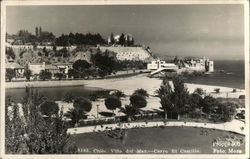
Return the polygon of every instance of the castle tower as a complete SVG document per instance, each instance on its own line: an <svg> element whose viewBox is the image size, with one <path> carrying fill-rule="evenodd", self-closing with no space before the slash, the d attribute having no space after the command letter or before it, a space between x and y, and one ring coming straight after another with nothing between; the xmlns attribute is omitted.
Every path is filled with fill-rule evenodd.
<svg viewBox="0 0 250 159"><path fill-rule="evenodd" d="M208 68L208 72L214 72L214 61L209 61L208 64L209 64Z"/></svg>

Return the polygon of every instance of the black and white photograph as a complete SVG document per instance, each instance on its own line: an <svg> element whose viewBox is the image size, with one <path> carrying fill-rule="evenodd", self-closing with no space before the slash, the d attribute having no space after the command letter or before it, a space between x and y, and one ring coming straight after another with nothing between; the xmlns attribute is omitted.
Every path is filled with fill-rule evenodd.
<svg viewBox="0 0 250 159"><path fill-rule="evenodd" d="M20 155L24 158L33 155L54 155L49 157L76 155L84 158L90 156L119 158L140 156L144 158L148 156L166 158L170 156L174 158L183 157L190 155L194 157L224 157L249 158L249 152L249 2L245 0L210 3L209 1L162 1L157 3L152 1L144 1L140 3L120 1L54 1L32 1L1 1L1 132L1 154L3 158L14 157Z"/></svg>

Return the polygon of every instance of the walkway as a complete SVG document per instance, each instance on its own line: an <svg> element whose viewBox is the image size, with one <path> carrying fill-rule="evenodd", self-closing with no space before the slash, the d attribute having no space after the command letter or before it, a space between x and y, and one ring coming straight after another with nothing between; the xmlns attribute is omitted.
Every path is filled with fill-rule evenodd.
<svg viewBox="0 0 250 159"><path fill-rule="evenodd" d="M118 124L106 124L102 126L98 125L96 126L92 126L73 128L69 128L67 132L70 134L77 134L95 132L101 132L105 130L108 130L118 128L135 128L146 127L165 126L182 126L199 127L217 129L222 130L235 132L241 134L246 135L245 124L244 122L237 120L232 120L234 121L223 123L218 124L212 123L205 123L191 122L175 121L170 121L165 123L161 121L162 122L147 122L149 123L141 122L127 123L123 123L119 126Z"/></svg>

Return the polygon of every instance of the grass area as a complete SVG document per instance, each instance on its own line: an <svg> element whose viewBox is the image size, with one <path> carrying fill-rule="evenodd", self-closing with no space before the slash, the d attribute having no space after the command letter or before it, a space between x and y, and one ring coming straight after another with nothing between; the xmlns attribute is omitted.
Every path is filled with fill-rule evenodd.
<svg viewBox="0 0 250 159"><path fill-rule="evenodd" d="M232 148L238 151L244 153L245 142L245 137L241 135L229 132L217 130L200 128L186 127L156 127L152 128L143 128L123 130L124 135L123 139L118 139L108 136L106 132L89 133L73 135L72 139L76 144L80 153L85 153L89 154L94 153L133 153L160 153L158 154L167 153L174 153L170 150L176 149L178 153L192 153L210 154L214 152L214 148L221 149L227 153L229 153L229 149ZM232 136L243 141L239 146L227 147L213 146L213 142L216 138L218 141L225 141L226 137L230 137ZM206 130L206 134L202 133ZM113 150L116 149L117 151Z"/></svg>

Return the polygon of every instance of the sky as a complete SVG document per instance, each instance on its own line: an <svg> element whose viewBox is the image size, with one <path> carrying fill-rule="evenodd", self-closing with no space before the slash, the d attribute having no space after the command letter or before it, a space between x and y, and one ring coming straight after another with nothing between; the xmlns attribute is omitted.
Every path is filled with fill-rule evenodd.
<svg viewBox="0 0 250 159"><path fill-rule="evenodd" d="M244 14L243 5L237 4L223 4L217 5L209 4L197 5L108 5L56 6L7 6L6 12L6 29L9 34L17 33L18 30L23 29L27 30L35 34L35 26L41 26L42 30L52 32L58 37L62 34L75 33L100 33L106 40L111 33L118 34L125 33L129 33L134 36L136 44L142 44L150 47L152 52L159 55L178 56L194 56L199 57L206 56L211 59L218 60L239 60L244 59Z"/></svg>

